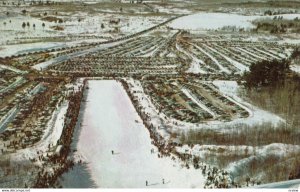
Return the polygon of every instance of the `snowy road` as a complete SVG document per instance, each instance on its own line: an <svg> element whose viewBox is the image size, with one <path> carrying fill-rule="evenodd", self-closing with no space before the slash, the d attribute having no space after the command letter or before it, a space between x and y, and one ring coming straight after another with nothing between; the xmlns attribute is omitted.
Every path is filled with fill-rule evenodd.
<svg viewBox="0 0 300 192"><path fill-rule="evenodd" d="M149 132L143 125L141 120L121 84L115 81L108 80L102 81L93 80L88 83L89 87L86 105L81 130L77 147L77 152L88 164L88 168L94 181L98 187L105 188L121 188L125 187L132 188L141 188L148 187L163 188L167 187L185 188L204 187L204 179L202 175L201 170L183 168L178 161L173 161L170 157L158 158L157 149L151 143ZM156 153L151 153L152 147ZM148 186L145 185L148 180Z"/></svg>

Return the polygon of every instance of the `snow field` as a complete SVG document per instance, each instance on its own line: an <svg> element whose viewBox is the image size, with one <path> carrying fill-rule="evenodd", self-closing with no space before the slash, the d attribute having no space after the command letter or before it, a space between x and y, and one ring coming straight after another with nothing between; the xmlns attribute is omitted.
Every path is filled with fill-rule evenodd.
<svg viewBox="0 0 300 192"><path fill-rule="evenodd" d="M201 29L211 30L215 30L228 26L235 26L238 28L250 28L255 27L249 22L259 17L255 16L244 16L235 14L217 13L206 13L202 12L204 13L199 13L182 17L175 20L169 26L178 29L200 30Z"/></svg>
<svg viewBox="0 0 300 192"><path fill-rule="evenodd" d="M169 26L176 29L195 30L217 30L228 26L232 27L250 29L254 27L252 23L254 20L267 18L271 19L275 16L248 16L235 14L223 13L211 13L201 12L194 14L190 15L179 18L170 23ZM276 15L277 17L282 15L284 19L286 19L290 20L300 16L300 14L284 14L280 15Z"/></svg>

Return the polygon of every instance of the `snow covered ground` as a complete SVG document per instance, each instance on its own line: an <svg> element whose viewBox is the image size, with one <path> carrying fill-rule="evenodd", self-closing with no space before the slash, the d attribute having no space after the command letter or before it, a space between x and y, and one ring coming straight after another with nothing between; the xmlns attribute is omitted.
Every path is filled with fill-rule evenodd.
<svg viewBox="0 0 300 192"><path fill-rule="evenodd" d="M298 73L300 73L300 65L291 65L290 69L291 67L291 71L292 70Z"/></svg>
<svg viewBox="0 0 300 192"><path fill-rule="evenodd" d="M95 36L108 39L121 37L141 31L156 25L168 19L168 16L152 16L126 15L114 13L112 14L103 13L91 14L79 11L77 12L63 12L58 15L50 16L64 21L60 23L45 21L45 17L34 17L27 15L17 14L13 14L6 16L0 16L0 33L1 31L0 45L17 44L21 41L30 42L42 42L46 40L52 41L52 38L69 37L74 39L82 37L91 38ZM22 27L23 22L29 26ZM111 21L118 21L115 25ZM58 27L62 30L54 30ZM102 12L104 10L101 9L98 11ZM45 27L42 26L44 22ZM35 27L32 27L34 23Z"/></svg>
<svg viewBox="0 0 300 192"><path fill-rule="evenodd" d="M26 53L36 52L39 51L53 49L67 47L69 47L83 44L92 43L102 42L106 40L104 39L88 39L84 40L73 41L67 42L69 41L61 42L48 42L30 43L14 45L6 45L1 47L2 49L0 52L0 57L3 57L15 55Z"/></svg>
<svg viewBox="0 0 300 192"><path fill-rule="evenodd" d="M274 188L278 189L281 188L289 188L298 189L299 192L300 189L300 179L296 179L298 180L292 180L279 182L260 185L252 188L265 188L269 189Z"/></svg>
<svg viewBox="0 0 300 192"><path fill-rule="evenodd" d="M176 14L191 14L192 12L192 11L183 7L181 8L175 8L170 6L166 6L152 5L154 9L161 13Z"/></svg>
<svg viewBox="0 0 300 192"><path fill-rule="evenodd" d="M17 15L16 16L2 17L0 17L0 24L1 22L0 28L1 34L0 45L14 40L15 39L22 38L27 36L39 38L38 37L48 36L56 34L57 35L61 34L61 32L57 32L53 30L48 28L49 26L54 25L49 22L42 21L36 18L30 17L31 16ZM30 27L22 27L23 22L27 23L28 21L30 25ZM46 27L44 28L42 27L42 23L45 23ZM35 28L32 27L33 24L35 24ZM2 23L6 23L5 25Z"/></svg>
<svg viewBox="0 0 300 192"><path fill-rule="evenodd" d="M179 18L170 23L170 27L172 27L178 29L187 29L194 30L205 29L214 30L219 29L223 27L230 26L235 26L238 28L250 28L254 27L251 23L251 21L257 18L257 16L244 16L235 14L217 13L198 13L196 14L190 15Z"/></svg>
<svg viewBox="0 0 300 192"><path fill-rule="evenodd" d="M251 22L257 19L265 19L267 18L271 19L275 16L248 16L235 14L221 13L211 13L201 12L194 14L190 15L179 18L170 23L169 26L175 28L175 29L196 30L215 30L230 26L231 27L241 28L248 29L255 27ZM295 18L298 17L300 18L300 14L283 14L281 15L276 15L277 17L281 16L285 19L286 19L290 20Z"/></svg>
<svg viewBox="0 0 300 192"><path fill-rule="evenodd" d="M77 148L78 152L88 164L88 168L91 173L93 179L98 187L113 188L125 187L132 188L142 188L146 187L146 181L148 181L148 187L154 188L183 187L188 188L203 187L204 183L204 179L200 170L182 168L179 162L173 160L169 157L158 158L157 149L151 143L150 136L147 129L143 125L129 98L119 82L106 80L100 81L89 81L89 89L82 127ZM151 149L155 149L155 153L151 154ZM165 184L161 183L164 178Z"/></svg>
<svg viewBox="0 0 300 192"><path fill-rule="evenodd" d="M276 115L258 108L243 100L238 96L238 92L239 86L236 81L228 81L216 80L212 82L219 90L221 93L225 94L225 96L231 100L236 103L239 103L240 106L248 111L250 115L248 118L241 119L237 119L231 122L228 123L230 124L242 123L244 124L253 125L262 123L267 122L271 122L275 125L279 123L284 121L283 119Z"/></svg>
<svg viewBox="0 0 300 192"><path fill-rule="evenodd" d="M245 167L245 165L249 164L253 159L254 158L266 158L269 156L273 155L278 157L279 158L285 157L289 154L296 153L294 152L299 151L300 147L298 145L294 145L278 143L272 143L272 144L261 146L255 148L252 146L240 146L236 148L240 148L241 152L242 150L243 149L247 149L248 153L251 156L246 158L230 163L226 169L230 172L233 173L240 171L241 168Z"/></svg>
<svg viewBox="0 0 300 192"><path fill-rule="evenodd" d="M188 56L188 57L192 58L192 60L191 64L189 68L186 72L191 73L206 73L206 71L202 70L200 65L204 65L205 64L204 61L201 60L197 58L193 55L186 51L177 43L176 44L176 48L181 52Z"/></svg>
<svg viewBox="0 0 300 192"><path fill-rule="evenodd" d="M134 17L123 17L121 20L121 27L120 29L122 33L129 34L136 33L141 31L159 24L166 20L166 18L158 16L153 17L149 16L145 17L146 16L136 16Z"/></svg>

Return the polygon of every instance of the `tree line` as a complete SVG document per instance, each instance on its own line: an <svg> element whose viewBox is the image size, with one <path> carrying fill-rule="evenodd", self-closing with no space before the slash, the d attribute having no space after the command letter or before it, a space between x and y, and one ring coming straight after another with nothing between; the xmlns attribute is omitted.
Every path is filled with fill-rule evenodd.
<svg viewBox="0 0 300 192"><path fill-rule="evenodd" d="M289 71L290 61L286 59L282 59L284 60L263 60L257 63L251 65L249 69L250 69L248 73L247 71L244 75L245 84L247 88L262 86L275 85L284 82L286 74Z"/></svg>

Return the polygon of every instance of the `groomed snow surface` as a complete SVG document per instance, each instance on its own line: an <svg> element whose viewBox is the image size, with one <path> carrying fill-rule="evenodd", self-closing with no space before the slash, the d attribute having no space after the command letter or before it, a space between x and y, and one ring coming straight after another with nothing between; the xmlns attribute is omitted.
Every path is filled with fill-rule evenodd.
<svg viewBox="0 0 300 192"><path fill-rule="evenodd" d="M89 87L86 105L81 130L77 147L77 151L84 161L88 162L88 169L97 186L103 188L143 188L147 187L154 188L167 188L171 187L176 188L203 188L204 184L204 179L202 175L201 170L197 170L192 167L190 169L182 168L181 163L168 157L158 158L157 148L151 144L150 136L148 131L144 126L129 98L127 94L119 82L108 80L99 81L93 80L88 82ZM154 149L155 153L151 153L151 149ZM163 178L165 183L161 183ZM148 186L145 185L148 180Z"/></svg>

